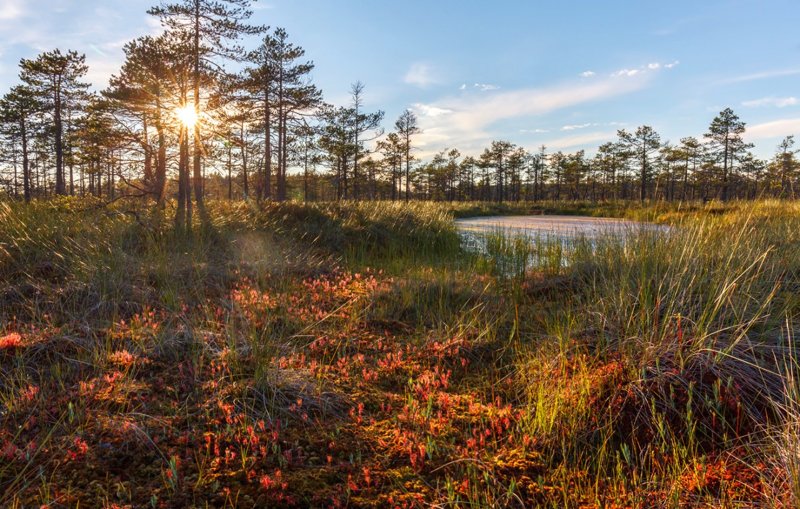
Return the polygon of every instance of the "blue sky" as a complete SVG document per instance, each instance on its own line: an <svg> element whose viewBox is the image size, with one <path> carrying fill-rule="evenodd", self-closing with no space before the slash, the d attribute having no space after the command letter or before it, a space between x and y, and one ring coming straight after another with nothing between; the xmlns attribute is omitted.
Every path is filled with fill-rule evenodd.
<svg viewBox="0 0 800 509"><path fill-rule="evenodd" d="M345 103L350 84L358 79L366 83L366 106L385 110L387 129L407 106L417 112L424 132L417 139L424 156L446 147L457 147L465 153L477 153L493 139L507 139L532 149L543 143L553 150L594 149L598 144L614 138L616 130L650 124L667 140L677 142L681 136L701 136L715 113L730 105L749 126L748 139L756 144L756 154L769 158L783 136L800 132L800 0L696 0L692 1L596 0L549 1L407 0L401 2L345 0L263 0L256 2L254 22L283 27L317 65L313 78L330 102ZM158 23L144 12L157 0L0 0L0 87L5 90L16 81L18 59L57 47L85 52L91 68L90 79L99 89L121 63L121 46L134 37L159 30Z"/></svg>

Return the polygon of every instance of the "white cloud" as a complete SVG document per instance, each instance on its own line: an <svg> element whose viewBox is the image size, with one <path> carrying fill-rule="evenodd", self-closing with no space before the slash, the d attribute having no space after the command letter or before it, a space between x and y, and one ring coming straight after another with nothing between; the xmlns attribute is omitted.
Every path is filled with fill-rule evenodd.
<svg viewBox="0 0 800 509"><path fill-rule="evenodd" d="M800 134L800 118L791 118L789 119L783 119L756 124L747 127L744 136L747 140L756 140L782 137L794 134Z"/></svg>
<svg viewBox="0 0 800 509"><path fill-rule="evenodd" d="M534 128L536 129L520 129L519 133L524 134L532 134L530 133L537 134L547 133L551 131L548 129Z"/></svg>
<svg viewBox="0 0 800 509"><path fill-rule="evenodd" d="M413 63L404 78L405 83L421 87L426 87L438 82L435 76L435 71L430 65L423 63Z"/></svg>
<svg viewBox="0 0 800 509"><path fill-rule="evenodd" d="M612 73L611 77L629 76L628 77L634 76L652 71L657 71L661 69L671 69L679 65L679 61L676 60L672 62L665 64L658 62L651 62L637 68L624 68Z"/></svg>
<svg viewBox="0 0 800 509"><path fill-rule="evenodd" d="M483 92L497 90L501 88L500 86L492 84L482 83L474 83L471 88L477 89ZM459 88L459 90L463 91L467 90L468 86L466 83L462 83Z"/></svg>
<svg viewBox="0 0 800 509"><path fill-rule="evenodd" d="M744 107L760 107L769 106L781 108L788 106L793 106L800 103L796 97L766 97L758 99L741 102Z"/></svg>
<svg viewBox="0 0 800 509"><path fill-rule="evenodd" d="M422 116L427 117L437 117L449 114L453 112L452 110L429 105L421 103L415 103L412 108Z"/></svg>
<svg viewBox="0 0 800 509"><path fill-rule="evenodd" d="M561 127L561 131L568 131L587 128L588 127L595 126L598 124L592 123L585 123L583 124L579 124L565 125Z"/></svg>
<svg viewBox="0 0 800 509"><path fill-rule="evenodd" d="M621 69L621 70L615 72L610 76L614 77L625 76L631 77L636 75L640 73L640 69Z"/></svg>
<svg viewBox="0 0 800 509"><path fill-rule="evenodd" d="M500 87L496 85L491 84L479 83L474 83L473 87L478 89L481 91L487 91L498 90Z"/></svg>
<svg viewBox="0 0 800 509"><path fill-rule="evenodd" d="M596 73L590 70L588 70L581 73L580 72L580 76L586 78L595 76Z"/></svg>

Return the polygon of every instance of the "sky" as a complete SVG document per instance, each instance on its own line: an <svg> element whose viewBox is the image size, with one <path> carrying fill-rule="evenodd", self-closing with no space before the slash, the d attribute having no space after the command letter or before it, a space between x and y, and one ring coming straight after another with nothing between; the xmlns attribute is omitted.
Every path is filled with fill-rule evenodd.
<svg viewBox="0 0 800 509"><path fill-rule="evenodd" d="M665 141L676 143L684 136L702 136L715 114L729 106L747 123L746 137L759 157L770 157L783 136L800 133L800 0L403 0L256 0L252 22L286 29L292 41L306 49L308 58L317 64L312 76L329 103L346 104L351 83L365 82L365 107L386 112L384 124L388 130L406 107L417 113L422 131L415 140L423 158L447 147L475 156L494 139L508 140L535 151L542 143L551 151L595 150L600 143L615 139L616 131L651 124ZM145 12L159 0L0 0L0 91L17 83L18 61L57 47L85 52L90 69L88 79L99 91L121 64L123 44L136 37L160 31L159 23Z"/></svg>

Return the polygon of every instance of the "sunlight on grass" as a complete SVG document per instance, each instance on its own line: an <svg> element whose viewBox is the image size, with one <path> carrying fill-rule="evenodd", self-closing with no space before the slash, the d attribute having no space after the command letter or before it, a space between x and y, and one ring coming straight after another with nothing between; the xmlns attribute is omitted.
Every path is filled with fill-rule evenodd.
<svg viewBox="0 0 800 509"><path fill-rule="evenodd" d="M791 506L798 497L796 335L800 237L800 206L783 202L726 205L720 214L701 208L635 212L674 225L668 236L644 229L621 237L525 239L492 232L482 253L465 250L452 218L474 205L364 203L284 204L208 203L209 225L198 224L192 239L173 237L170 219L144 208L134 215L68 200L0 205L0 438L2 505L112 500L123 506L143 499L183 506L196 499L224 506L227 490L254 505L368 504L372 501L411 506L427 501L453 505L562 507L567 506L731 506L754 500L764 506ZM122 465L135 465L124 485L101 481L95 499L76 480L90 469L101 469L114 479Z"/></svg>

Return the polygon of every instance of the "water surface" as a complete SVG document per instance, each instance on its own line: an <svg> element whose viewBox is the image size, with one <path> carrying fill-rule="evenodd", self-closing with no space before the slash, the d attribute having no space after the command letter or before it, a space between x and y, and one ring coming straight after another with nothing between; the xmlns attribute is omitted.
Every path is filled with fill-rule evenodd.
<svg viewBox="0 0 800 509"><path fill-rule="evenodd" d="M521 234L533 237L560 237L566 239L572 239L578 237L592 238L609 234L621 236L633 232L638 231L642 228L659 230L668 228L663 226L621 219L580 216L539 215L537 216L493 216L468 218L456 220L456 225L463 233L478 234L486 234L501 231L514 235Z"/></svg>

